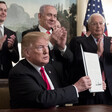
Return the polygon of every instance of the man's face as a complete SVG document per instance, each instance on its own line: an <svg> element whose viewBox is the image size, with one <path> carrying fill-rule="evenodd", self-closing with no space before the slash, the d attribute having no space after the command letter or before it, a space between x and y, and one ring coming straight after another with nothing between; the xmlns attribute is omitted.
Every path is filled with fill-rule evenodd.
<svg viewBox="0 0 112 112"><path fill-rule="evenodd" d="M89 25L89 30L90 30L92 35L96 38L99 38L103 35L105 27L105 23L104 23L102 18L99 16L94 16L92 19L92 21Z"/></svg>
<svg viewBox="0 0 112 112"><path fill-rule="evenodd" d="M53 25L55 26L51 28L56 29L62 28L61 27L61 25L59 21L57 20L55 25Z"/></svg>
<svg viewBox="0 0 112 112"><path fill-rule="evenodd" d="M0 21L1 23L5 21L7 14L7 8L5 4L1 3L0 4Z"/></svg>
<svg viewBox="0 0 112 112"><path fill-rule="evenodd" d="M57 20L57 11L54 7L48 6L50 7L46 7L43 14L39 14L38 18L39 16L40 25L46 29L47 30L49 30L54 27L55 24Z"/></svg>
<svg viewBox="0 0 112 112"><path fill-rule="evenodd" d="M28 52L28 60L32 62L34 64L38 66L43 66L49 62L49 54L48 43L49 41L44 38L39 38L36 42L31 45L33 46L30 46L27 52Z"/></svg>

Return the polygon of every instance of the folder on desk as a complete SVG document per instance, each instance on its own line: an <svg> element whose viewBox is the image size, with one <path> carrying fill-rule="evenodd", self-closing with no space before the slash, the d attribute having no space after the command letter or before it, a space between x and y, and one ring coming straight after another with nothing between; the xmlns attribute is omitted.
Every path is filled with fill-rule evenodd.
<svg viewBox="0 0 112 112"><path fill-rule="evenodd" d="M84 52L81 44L81 49L84 66L86 76L87 75L90 77L92 85L90 90L89 88L90 93L91 92L103 92L104 90L103 91L102 78L101 71L100 67L99 58L97 54L95 53Z"/></svg>

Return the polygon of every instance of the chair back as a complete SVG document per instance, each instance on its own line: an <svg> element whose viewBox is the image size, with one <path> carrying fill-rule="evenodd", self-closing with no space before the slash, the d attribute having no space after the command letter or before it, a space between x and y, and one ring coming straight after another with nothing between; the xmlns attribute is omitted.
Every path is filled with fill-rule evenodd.
<svg viewBox="0 0 112 112"><path fill-rule="evenodd" d="M0 109L10 109L10 96L9 92L8 79L0 79Z"/></svg>

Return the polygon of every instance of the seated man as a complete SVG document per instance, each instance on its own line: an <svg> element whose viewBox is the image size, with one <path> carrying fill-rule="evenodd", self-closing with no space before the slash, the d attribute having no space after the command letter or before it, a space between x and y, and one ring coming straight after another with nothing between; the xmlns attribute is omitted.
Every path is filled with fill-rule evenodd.
<svg viewBox="0 0 112 112"><path fill-rule="evenodd" d="M63 105L66 103L77 103L78 101L78 93L82 91L84 91L90 88L91 88L91 82L89 77L87 76L83 77L76 82L75 84L64 87L61 81L59 74L56 73L59 73L55 71L54 66L53 68L51 63L48 64L49 60L49 52L48 47L49 39L49 35L45 33L39 32L29 32L31 33L27 33L22 40L22 52L25 58L25 59L22 60L17 64L15 66L10 72L9 77L9 84L11 103L11 108L45 108L52 107L58 105Z"/></svg>

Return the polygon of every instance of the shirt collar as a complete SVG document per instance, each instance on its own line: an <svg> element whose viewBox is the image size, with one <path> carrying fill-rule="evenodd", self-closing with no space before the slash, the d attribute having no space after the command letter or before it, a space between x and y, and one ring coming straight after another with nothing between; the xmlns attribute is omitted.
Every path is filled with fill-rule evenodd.
<svg viewBox="0 0 112 112"><path fill-rule="evenodd" d="M4 35L4 24L2 24L0 25L0 29L1 31L3 37Z"/></svg>
<svg viewBox="0 0 112 112"><path fill-rule="evenodd" d="M92 35L93 40L94 38L95 43L97 43L97 39Z"/></svg>
<svg viewBox="0 0 112 112"><path fill-rule="evenodd" d="M47 33L46 32L48 31L39 24L40 33L41 32ZM49 46L50 50L53 50L54 47L50 41L49 42ZM50 32L51 35L52 33L52 29L48 32Z"/></svg>
<svg viewBox="0 0 112 112"><path fill-rule="evenodd" d="M34 64L28 60L26 59L36 70L40 73L40 71L41 67ZM43 66L42 66L43 68L45 67Z"/></svg>
<svg viewBox="0 0 112 112"><path fill-rule="evenodd" d="M4 28L4 24L2 24L0 25L2 29Z"/></svg>
<svg viewBox="0 0 112 112"><path fill-rule="evenodd" d="M39 24L39 27L40 31L46 33L48 31ZM52 29L51 29L49 31L52 35Z"/></svg>
<svg viewBox="0 0 112 112"><path fill-rule="evenodd" d="M97 39L92 35L93 40L94 38L95 43L97 43ZM101 40L104 40L104 35L102 35L103 39Z"/></svg>

